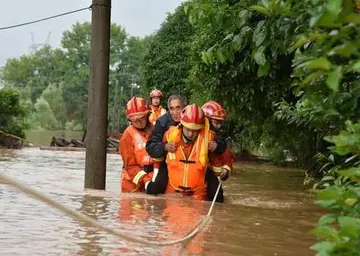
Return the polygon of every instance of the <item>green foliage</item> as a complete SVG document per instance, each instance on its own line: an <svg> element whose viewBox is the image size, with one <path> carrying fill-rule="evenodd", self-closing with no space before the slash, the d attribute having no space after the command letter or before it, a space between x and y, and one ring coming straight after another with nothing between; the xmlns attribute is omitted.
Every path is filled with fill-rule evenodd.
<svg viewBox="0 0 360 256"><path fill-rule="evenodd" d="M359 111L358 100L360 96L360 84L358 80L358 71L356 71L356 65L359 60L359 55L357 39L359 35L359 31L357 25L360 21L359 16L353 12L354 7L350 1L343 1L349 5L336 11L332 10L339 4L342 6L342 1L334 1L338 4L334 5L331 1L329 3L321 5L319 7L310 21L312 27L307 31L299 35L293 46L297 49L294 60L293 65L295 69L294 76L295 78L294 85L300 98L294 106L285 102L279 105L280 110L278 114L284 119L297 123L302 126L307 126L314 127L319 131L326 133L336 133L342 126L345 120L351 120L356 121L359 116ZM338 13L337 16L331 13Z"/></svg>
<svg viewBox="0 0 360 256"><path fill-rule="evenodd" d="M59 77L64 71L59 67L59 63L64 57L61 51L52 49L47 46L42 48L32 55L24 55L17 59L16 58L8 60L4 66L3 77L6 87L22 88L29 87L31 88L31 99L34 104L37 98L41 95L42 91L47 87L49 83L59 83Z"/></svg>
<svg viewBox="0 0 360 256"><path fill-rule="evenodd" d="M156 34L150 41L149 48L144 58L142 68L142 80L146 87L148 92L155 88L159 89L164 92L169 96L172 94L181 94L187 97L190 97L190 91L188 87L186 87L188 77L191 66L190 64L189 53L192 41L193 29L183 9L183 6L179 6L174 13L169 15Z"/></svg>
<svg viewBox="0 0 360 256"><path fill-rule="evenodd" d="M316 203L322 207L332 210L332 214L322 216L318 222L317 226L313 231L321 241L311 248L319 252L317 255L358 255L360 248L360 162L358 158L360 150L360 122L353 124L350 120L345 123L345 130L341 131L339 135L330 136L325 139L335 144L331 148L332 155L329 158L330 162L324 166L324 176L320 183L316 183L314 187L322 188L318 193ZM336 163L335 158L338 155L346 155L346 158L341 158ZM330 169L326 168L330 165Z"/></svg>
<svg viewBox="0 0 360 256"><path fill-rule="evenodd" d="M35 113L33 113L34 122L39 124L39 126L49 130L54 130L59 129L61 128L56 119L54 113L51 108L49 104L43 96L41 96L37 101L34 106L35 110Z"/></svg>
<svg viewBox="0 0 360 256"><path fill-rule="evenodd" d="M67 126L77 130L79 125L86 129L87 117L90 48L91 32L91 26L89 22L74 24L71 29L64 32L61 42L61 48L55 49L45 47L30 55L8 60L1 73L5 86L18 89L21 96L21 104L34 114L27 117L27 122L34 128L41 128L41 124L54 128L62 128L69 122ZM122 110L131 93L130 84L140 82L140 64L145 52L145 40L133 37L128 37L124 29L119 25L111 24L110 53L109 102L109 110L110 128L119 129L113 122L128 124L121 116L121 121L112 115L123 115ZM34 106L38 101L38 108L47 113L50 124L43 123ZM115 96L115 84L123 88L123 94ZM56 126L50 112L47 108L44 99L48 103L56 120ZM140 92L134 89L134 95Z"/></svg>
<svg viewBox="0 0 360 256"><path fill-rule="evenodd" d="M297 35L307 27L303 24L310 15L305 11L310 1L258 1L250 0L230 2L226 0L217 1L203 0L195 0L189 2L185 9L189 15L189 19L195 28L195 34L192 45L191 54L192 67L188 84L192 91L206 91L209 99L218 100L225 106L229 113L234 113L229 118L228 133L246 148L251 149L257 149L262 144L268 156L279 161L284 161L287 157L284 152L289 152L300 166L308 166L316 149L314 139L319 137L312 130L299 128L294 124L286 124L282 121L273 120L277 102L282 99L292 103L297 102L297 97L290 86L292 70L291 65L294 54L293 43Z"/></svg>
<svg viewBox="0 0 360 256"><path fill-rule="evenodd" d="M10 89L1 89L0 92L0 130L4 132L8 133L24 138L25 134L24 135L24 130L26 127L25 123L26 111L20 103L20 99L19 94L16 90Z"/></svg>
<svg viewBox="0 0 360 256"><path fill-rule="evenodd" d="M51 84L42 92L41 97L47 101L50 106L52 111L54 114L54 116L58 123L57 128L62 129L64 128L67 118L67 114L66 116L67 111L65 102L63 96L63 90L62 86L58 86L54 84Z"/></svg>
<svg viewBox="0 0 360 256"><path fill-rule="evenodd" d="M313 188L318 188L317 204L332 211L332 214L324 215L318 222L317 226L313 231L321 241L312 247L320 255L359 255L360 244L360 162L358 158L360 150L359 93L359 86L357 66L360 53L360 30L358 26L360 22L360 17L355 11L355 7L352 1L346 0L336 0L332 1L314 1L311 7L311 17L309 21L309 27L302 33L298 35L293 47L297 51L293 60L294 72L294 87L299 97L298 101L293 105L285 102L280 103L278 114L283 119L289 120L303 127L312 127L326 135L325 140L333 145L329 147L330 153L320 155L323 160L328 160L321 170L324 176L320 182L315 184Z"/></svg>
<svg viewBox="0 0 360 256"><path fill-rule="evenodd" d="M65 130L70 131L82 131L83 129L82 125L78 123L77 124L75 120L73 120L71 121L66 122L65 126Z"/></svg>

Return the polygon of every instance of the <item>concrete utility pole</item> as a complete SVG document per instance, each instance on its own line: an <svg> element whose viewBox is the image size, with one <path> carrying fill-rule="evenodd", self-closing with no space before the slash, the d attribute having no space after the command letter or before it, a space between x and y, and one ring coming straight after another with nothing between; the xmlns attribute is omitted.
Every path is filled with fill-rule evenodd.
<svg viewBox="0 0 360 256"><path fill-rule="evenodd" d="M93 0L92 3L91 41L90 72L90 79L88 93L88 115L87 130L86 153L85 180L84 184L85 188L98 189L105 189L106 183L107 125L108 101L109 60L110 34L111 0Z"/></svg>

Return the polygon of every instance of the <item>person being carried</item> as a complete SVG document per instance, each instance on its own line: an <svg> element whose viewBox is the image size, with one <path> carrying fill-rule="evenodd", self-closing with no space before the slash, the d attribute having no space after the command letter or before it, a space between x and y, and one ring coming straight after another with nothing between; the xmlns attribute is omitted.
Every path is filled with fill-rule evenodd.
<svg viewBox="0 0 360 256"><path fill-rule="evenodd" d="M126 105L126 117L131 123L125 130L122 135L120 140L119 151L123 161L121 180L121 188L122 192L143 192L146 190L145 185L152 181L153 169L154 160L147 154L145 147L147 140L151 133L152 125L149 120L149 108L145 99L136 97L131 98Z"/></svg>
<svg viewBox="0 0 360 256"><path fill-rule="evenodd" d="M154 127L150 137L146 144L146 150L150 156L154 158L155 164L154 168L156 177L155 182L148 187L147 193L154 194L164 193L168 181L167 168L164 160L168 152L174 152L176 148L172 143L163 143L163 137L166 131L172 126L180 125L181 112L186 105L186 99L179 95L173 95L168 98L168 112L159 118ZM206 176L208 187L208 194L207 199L211 201L214 198L219 182L213 171L209 171ZM220 136L216 136L216 140L210 143L209 150L214 152L214 154L220 155L226 150L226 143L224 138ZM221 188L218 195L217 199L218 203L223 201L223 192Z"/></svg>
<svg viewBox="0 0 360 256"><path fill-rule="evenodd" d="M161 97L163 97L163 95L161 91L157 89L155 89L151 91L150 95L151 103L150 107L151 111L151 113L149 117L149 121L154 125L155 125L155 122L163 115L167 112L161 105L160 102Z"/></svg>
<svg viewBox="0 0 360 256"><path fill-rule="evenodd" d="M210 157L211 161L210 162L210 169L215 172L216 176L220 176L221 180L225 181L229 178L230 172L232 171L232 167L235 157L228 146L225 151L225 152L218 157ZM201 107L205 115L209 118L211 127L212 130L219 134L222 126L222 121L226 120L227 114L226 110L216 101L208 101Z"/></svg>
<svg viewBox="0 0 360 256"><path fill-rule="evenodd" d="M185 196L189 196L198 200L207 200L207 183L205 179L209 162L209 148L210 142L214 140L215 134L210 128L209 120L205 116L200 107L195 104L191 104L184 108L181 115L180 125L170 127L166 132L163 139L164 143L171 143L175 149L175 150L168 152L166 156L166 161L168 172L168 182L165 193L180 193Z"/></svg>

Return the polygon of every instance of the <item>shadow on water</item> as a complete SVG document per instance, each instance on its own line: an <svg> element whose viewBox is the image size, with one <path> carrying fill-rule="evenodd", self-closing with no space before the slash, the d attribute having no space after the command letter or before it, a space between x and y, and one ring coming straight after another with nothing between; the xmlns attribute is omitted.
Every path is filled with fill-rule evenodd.
<svg viewBox="0 0 360 256"><path fill-rule="evenodd" d="M257 256L278 255L315 255L309 248L316 240L309 232L322 213L313 203L313 197L302 186L303 178L299 170L285 169L263 164L240 163L236 172L223 184L227 200L226 204L216 204L211 221L199 235L182 250L180 245L157 248L129 242L124 239L113 236L66 216L58 211L15 190L7 184L0 184L0 247L1 255L245 255ZM140 194L119 194L119 184L121 165L121 158L116 155L108 155L107 172L107 191L92 191L83 189L84 167L85 156L83 152L65 152L43 151L36 149L26 149L16 151L0 150L0 166L11 165L6 172L12 177L49 195L70 208L75 209L95 219L102 224L139 237L145 240L161 241L177 239L187 234L207 213L210 203L165 196L153 197Z"/></svg>

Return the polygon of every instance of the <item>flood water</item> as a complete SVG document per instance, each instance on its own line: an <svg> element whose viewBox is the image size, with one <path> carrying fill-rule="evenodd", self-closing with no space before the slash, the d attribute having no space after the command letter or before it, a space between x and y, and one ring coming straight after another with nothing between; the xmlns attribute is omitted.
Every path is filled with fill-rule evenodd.
<svg viewBox="0 0 360 256"><path fill-rule="evenodd" d="M227 202L223 204L216 204L212 216L212 220L199 235L182 250L179 245L159 248L132 243L73 219L55 209L16 190L7 184L0 183L0 255L179 255L241 255L246 256L279 255L315 255L308 247L316 242L315 238L310 232L322 212L313 203L312 195L302 187L303 177L301 171L276 167L264 164L243 164L238 165L237 171L224 184ZM120 195L119 188L121 161L119 155L108 155L107 172L107 191L92 191L83 189L85 157L85 152L66 152L44 151L34 148L19 150L0 150L0 171L4 171L13 178L47 194L70 208L86 214L106 226L136 235L146 240L163 241L183 237L208 211L210 203L165 197L153 197L140 194Z"/></svg>

